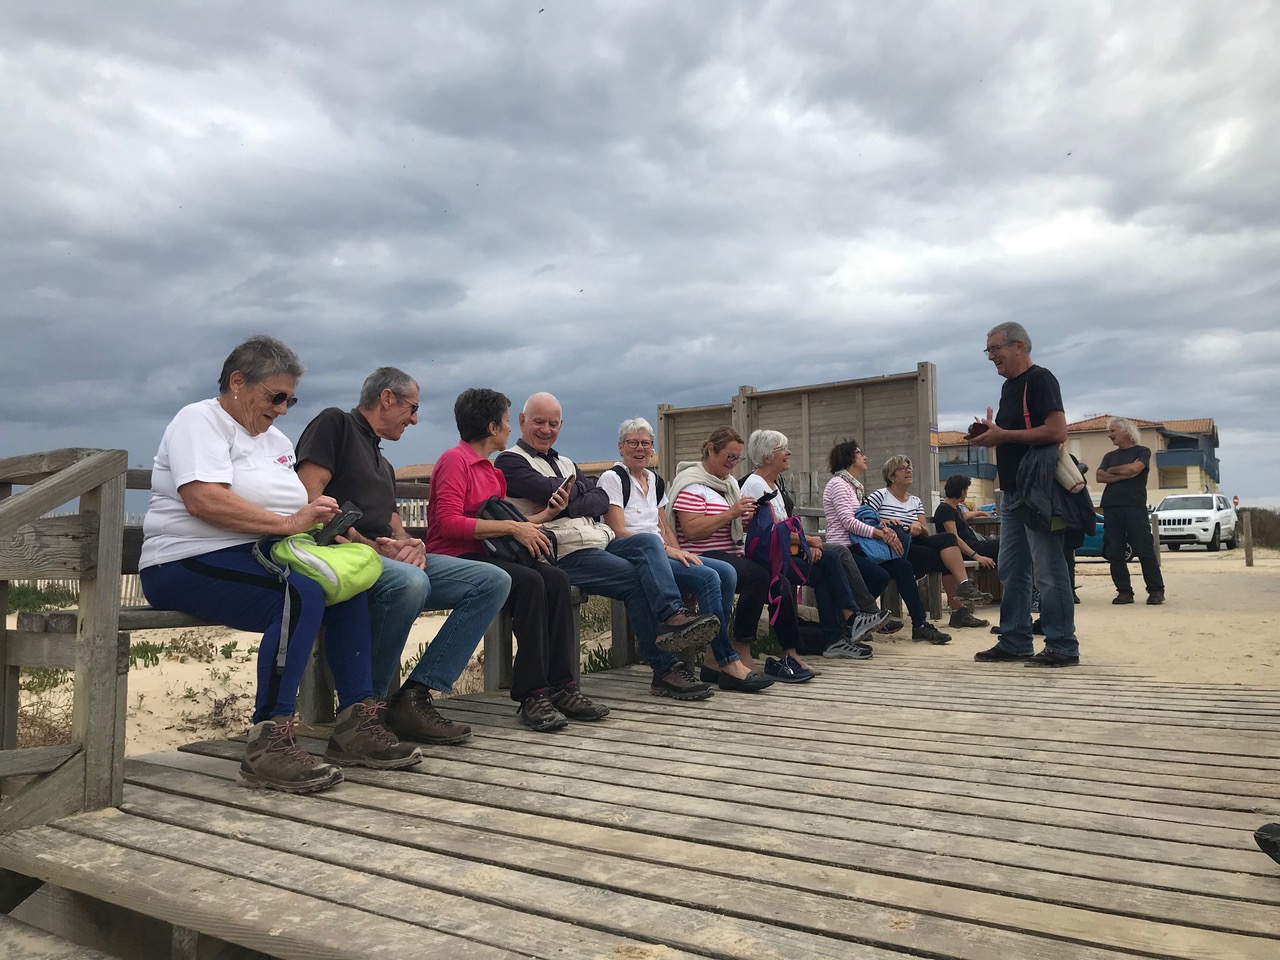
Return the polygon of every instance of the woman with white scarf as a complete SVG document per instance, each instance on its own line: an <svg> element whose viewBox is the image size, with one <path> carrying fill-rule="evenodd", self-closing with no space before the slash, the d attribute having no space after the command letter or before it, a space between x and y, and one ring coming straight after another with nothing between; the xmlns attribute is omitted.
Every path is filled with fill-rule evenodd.
<svg viewBox="0 0 1280 960"><path fill-rule="evenodd" d="M754 513L755 500L742 496L736 479L730 473L743 459L744 440L730 426L716 430L702 446L702 462L681 462L667 492L669 521L681 549L691 554L724 562L736 571L739 596L730 639L739 659L714 667L704 663L700 679L718 684L722 690L758 691L774 682L758 670L750 651L768 597L769 572L743 555L744 524ZM775 625L781 645L793 652L798 636L793 596L788 608L785 602Z"/></svg>

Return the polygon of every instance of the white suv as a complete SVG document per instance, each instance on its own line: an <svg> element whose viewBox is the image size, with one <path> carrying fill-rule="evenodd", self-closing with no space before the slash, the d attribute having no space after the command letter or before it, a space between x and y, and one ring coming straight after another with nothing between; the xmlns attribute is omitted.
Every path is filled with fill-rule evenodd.
<svg viewBox="0 0 1280 960"><path fill-rule="evenodd" d="M1184 544L1204 544L1210 552L1218 551L1222 542L1229 548L1235 548L1237 541L1237 514L1227 498L1220 494L1168 496L1163 499L1155 511L1158 518L1161 544L1168 545L1170 550L1177 550Z"/></svg>

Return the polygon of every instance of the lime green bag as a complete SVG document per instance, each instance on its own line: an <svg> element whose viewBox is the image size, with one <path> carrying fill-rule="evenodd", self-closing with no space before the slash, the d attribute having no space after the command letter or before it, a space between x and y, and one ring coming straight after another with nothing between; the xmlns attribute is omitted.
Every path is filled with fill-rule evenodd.
<svg viewBox="0 0 1280 960"><path fill-rule="evenodd" d="M300 533L277 541L270 548L271 557L279 564L318 583L324 592L326 605L331 605L347 600L372 587L384 570L378 553L368 545L356 543L344 543L322 546L317 544L310 533Z"/></svg>

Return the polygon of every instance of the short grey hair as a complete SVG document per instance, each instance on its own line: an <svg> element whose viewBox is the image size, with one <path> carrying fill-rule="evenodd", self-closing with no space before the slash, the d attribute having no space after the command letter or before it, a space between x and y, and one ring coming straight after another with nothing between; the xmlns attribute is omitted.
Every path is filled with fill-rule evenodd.
<svg viewBox="0 0 1280 960"><path fill-rule="evenodd" d="M418 387L417 382L402 370L388 366L377 369L366 378L359 393L358 408L363 409L373 409L377 404L383 391L389 389L397 397L402 399L409 389Z"/></svg>
<svg viewBox="0 0 1280 960"><path fill-rule="evenodd" d="M269 377L288 374L296 379L303 375L305 368L297 354L278 339L265 335L257 335L247 338L234 348L224 362L219 381L219 390L223 395L231 389L230 378L233 373L240 372L248 384L257 384Z"/></svg>
<svg viewBox="0 0 1280 960"><path fill-rule="evenodd" d="M887 486L891 483L894 473L903 467L912 467L912 462L910 458L903 454L900 454L889 457L884 463L882 469L882 475Z"/></svg>
<svg viewBox="0 0 1280 960"><path fill-rule="evenodd" d="M647 433L651 440L655 438L654 431L650 423L645 419L641 417L637 417L623 421L619 428L618 439L621 443L629 434L636 433Z"/></svg>
<svg viewBox="0 0 1280 960"><path fill-rule="evenodd" d="M751 464L755 467L763 466L764 460L778 451L787 447L789 442L787 437L779 431L767 429L753 431L750 435L747 444L747 453Z"/></svg>
<svg viewBox="0 0 1280 960"><path fill-rule="evenodd" d="M1023 345L1025 350L1029 355L1032 350L1032 341L1026 330L1020 323L1009 321L997 325L990 330L987 335L988 338L997 334L1002 334L1008 344L1019 340Z"/></svg>
<svg viewBox="0 0 1280 960"><path fill-rule="evenodd" d="M1140 441L1140 432L1138 427L1135 422L1127 418L1111 418L1107 425L1109 431L1113 426L1120 429L1123 433L1127 435L1133 445L1137 445Z"/></svg>

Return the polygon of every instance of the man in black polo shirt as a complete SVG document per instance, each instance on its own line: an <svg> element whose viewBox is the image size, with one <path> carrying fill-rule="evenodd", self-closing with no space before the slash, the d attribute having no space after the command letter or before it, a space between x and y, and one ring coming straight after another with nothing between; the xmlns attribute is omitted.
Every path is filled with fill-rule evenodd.
<svg viewBox="0 0 1280 960"><path fill-rule="evenodd" d="M1019 467L1032 449L1055 448L1066 441L1066 420L1060 387L1052 372L1031 362L1031 340L1023 325L1008 321L989 331L985 353L1005 380L998 410L993 419L991 410L971 428L972 444L996 448L998 473L1003 497L998 565L1003 594L1000 611L1000 641L993 647L974 655L978 662L1024 661L1027 666L1063 667L1079 664L1078 642L1075 633L1072 582L1064 552L1065 527L1057 517L1043 528L1023 501L1025 491L1019 491ZM1032 571L1041 593L1041 622L1045 635L1045 648L1034 654L1031 615Z"/></svg>
<svg viewBox="0 0 1280 960"><path fill-rule="evenodd" d="M1147 509L1147 487L1151 450L1138 444L1140 437L1136 424L1125 418L1112 418L1108 423L1108 437L1117 449L1105 454L1096 473L1096 480L1105 485L1101 500L1104 516L1104 556L1108 559L1112 578L1118 592L1112 604L1132 604L1134 597L1125 551L1126 543L1132 546L1134 556L1139 558L1147 593L1147 604L1158 605L1165 601L1164 585Z"/></svg>
<svg viewBox="0 0 1280 960"><path fill-rule="evenodd" d="M400 688L390 698L385 722L401 740L425 743L458 743L471 736L470 726L441 717L432 702L431 688L448 693L470 659L482 635L508 596L510 575L492 565L424 552L424 542L407 534L397 510L394 469L379 449L382 440L398 441L407 427L418 422L419 387L411 377L394 367L380 367L362 385L358 407L350 411L326 408L306 427L297 445L297 472L311 498L323 492L342 504L351 501L364 512L349 538L373 546L383 558L383 574L369 591L373 688L380 697L395 685ZM413 622L425 609L452 609L450 614L403 685L399 685L400 657Z"/></svg>

